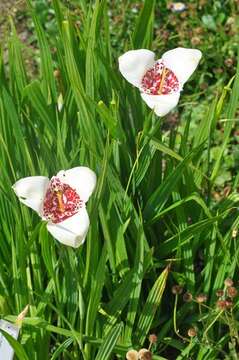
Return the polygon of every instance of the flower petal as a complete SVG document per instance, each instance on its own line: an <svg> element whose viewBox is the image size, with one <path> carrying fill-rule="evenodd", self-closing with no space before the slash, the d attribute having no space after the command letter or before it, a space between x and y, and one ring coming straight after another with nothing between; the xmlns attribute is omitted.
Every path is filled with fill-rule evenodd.
<svg viewBox="0 0 239 360"><path fill-rule="evenodd" d="M170 50L163 54L162 58L166 67L173 71L181 84L182 85L185 83L195 70L198 65L202 55L201 51L196 49L190 49L178 47L172 50Z"/></svg>
<svg viewBox="0 0 239 360"><path fill-rule="evenodd" d="M174 12L181 12L185 10L186 9L186 5L184 3L180 2L175 2L177 3L173 3L170 5L170 9Z"/></svg>
<svg viewBox="0 0 239 360"><path fill-rule="evenodd" d="M23 178L17 181L12 187L21 202L34 210L41 216L42 207L44 198L47 188L49 181L50 180L46 177L42 176L31 176L33 177L29 177Z"/></svg>
<svg viewBox="0 0 239 360"><path fill-rule="evenodd" d="M61 181L61 182L65 183L69 185L74 189L76 190L81 199L85 202L87 202L94 189L96 185L96 175L92 170L87 167L77 167L67 170L62 170L56 175Z"/></svg>
<svg viewBox="0 0 239 360"><path fill-rule="evenodd" d="M149 95L144 93L140 93L143 99L149 107L153 109L157 116L163 116L165 115L173 109L177 104L179 100L180 94L180 92L174 92L174 93L166 95Z"/></svg>
<svg viewBox="0 0 239 360"><path fill-rule="evenodd" d="M154 61L155 56L154 52L146 49L140 49L136 50L130 50L118 58L119 64L119 69L121 73L125 78L129 82L135 86L140 87L142 79L147 70L154 66L155 59Z"/></svg>
<svg viewBox="0 0 239 360"><path fill-rule="evenodd" d="M62 244L76 248L83 244L89 227L89 219L87 211L85 207L80 209L78 213L71 217L57 224L49 223L47 224L47 228L54 238L58 240Z"/></svg>

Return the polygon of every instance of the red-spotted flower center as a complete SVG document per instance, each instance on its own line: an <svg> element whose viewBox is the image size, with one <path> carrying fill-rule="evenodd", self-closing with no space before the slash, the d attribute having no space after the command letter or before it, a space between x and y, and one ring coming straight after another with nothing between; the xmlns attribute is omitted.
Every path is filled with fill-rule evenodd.
<svg viewBox="0 0 239 360"><path fill-rule="evenodd" d="M58 223L63 221L77 213L82 206L83 202L80 197L74 189L67 184L61 182L59 178L53 177L50 181L47 189L43 204L43 216L48 220L54 223Z"/></svg>
<svg viewBox="0 0 239 360"><path fill-rule="evenodd" d="M147 71L143 77L141 84L142 91L150 95L165 95L170 94L179 90L179 82L175 74L170 69L166 68L162 60L159 60L155 62L154 66Z"/></svg>

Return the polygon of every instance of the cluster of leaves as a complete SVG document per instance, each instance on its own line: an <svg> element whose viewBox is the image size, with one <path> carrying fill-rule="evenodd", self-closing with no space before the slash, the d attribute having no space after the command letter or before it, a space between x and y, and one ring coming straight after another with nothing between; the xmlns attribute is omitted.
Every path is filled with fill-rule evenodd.
<svg viewBox="0 0 239 360"><path fill-rule="evenodd" d="M188 96L180 110L182 122L180 129L174 127L164 130L162 120L155 117L142 102L139 93L122 79L117 68L117 57L121 48L154 48L156 1L146 0L137 14L130 38L119 32L119 39L124 42L118 47L111 45L111 26L107 1L96 0L93 5L83 0L78 1L79 19L58 0L51 1L57 26L54 42L47 37L33 4L27 0L38 44L40 64L39 75L33 78L28 76L22 54L22 47L12 23L8 49L9 66L5 66L2 55L0 65L0 221L0 312L6 319L14 321L15 317L26 305L30 304L29 316L24 320L20 342L11 341L19 359L111 359L115 356L122 359L130 348L138 349L146 345L148 333L154 331L158 338L153 350L155 360L194 358L216 360L222 352L230 354L235 336L221 326L221 317L215 315L215 320L207 333L212 342L207 344L194 340L184 343L174 331L175 315L183 334L188 330L182 324L190 324L196 308L188 303L179 304L176 316L171 288L175 281L192 293L201 292L208 294L209 301L213 301L216 290L222 288L226 276L234 277L238 271L238 251L236 230L239 222L237 189L239 177L230 178L231 189L215 199L214 194L232 131L238 106L239 86L239 69L234 79L224 88L219 84L218 93L202 113L198 104L196 131L190 131L196 124ZM64 247L53 240L35 214L19 203L10 187L18 178L30 175L51 175L60 170L79 165L87 165L98 173L98 183L96 191L89 203L91 226L85 246L75 250ZM221 134L217 158L213 157L213 146L219 130ZM233 310L236 327L239 313L236 299ZM220 123L222 116L228 120Z"/></svg>

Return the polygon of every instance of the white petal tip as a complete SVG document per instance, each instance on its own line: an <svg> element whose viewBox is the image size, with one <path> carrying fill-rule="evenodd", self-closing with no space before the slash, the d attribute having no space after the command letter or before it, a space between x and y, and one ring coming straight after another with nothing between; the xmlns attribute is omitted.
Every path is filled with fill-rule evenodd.
<svg viewBox="0 0 239 360"><path fill-rule="evenodd" d="M62 182L66 183L76 190L80 197L84 202L87 202L90 196L94 190L96 186L97 181L97 177L94 171L93 171L89 168L84 166L80 166L67 170L62 170L58 172L57 176Z"/></svg>
<svg viewBox="0 0 239 360"><path fill-rule="evenodd" d="M149 95L144 93L140 93L143 99L150 108L154 110L155 114L160 117L162 117L168 114L171 110L177 106L180 96L180 92L176 92L168 95Z"/></svg>
<svg viewBox="0 0 239 360"><path fill-rule="evenodd" d="M20 179L16 183L12 185L12 188L15 193L18 197L19 199L22 203L36 211L40 215L42 207L42 203L49 181L50 180L46 177L42 176L31 176L33 177L28 177Z"/></svg>
<svg viewBox="0 0 239 360"><path fill-rule="evenodd" d="M133 86L139 87L141 83L143 76L147 70L153 66L155 54L151 51L146 49L140 49L136 50L131 50L125 53L118 58L119 70L126 80L130 82Z"/></svg>
<svg viewBox="0 0 239 360"><path fill-rule="evenodd" d="M174 72L178 79L182 87L196 69L202 56L202 52L198 49L194 49L178 47L174 49L170 50L163 54L162 58L166 66L167 67Z"/></svg>
<svg viewBox="0 0 239 360"><path fill-rule="evenodd" d="M88 231L89 225L90 224L88 215L86 209L82 208L78 213L71 217L61 222L56 224L50 223L47 224L47 228L51 235L62 244L70 247L77 248L82 245L85 241L86 236Z"/></svg>

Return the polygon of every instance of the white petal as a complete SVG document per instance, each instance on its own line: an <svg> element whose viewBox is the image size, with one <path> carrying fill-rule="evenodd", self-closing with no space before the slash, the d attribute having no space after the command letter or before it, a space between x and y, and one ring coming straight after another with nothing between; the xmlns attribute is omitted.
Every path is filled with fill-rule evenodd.
<svg viewBox="0 0 239 360"><path fill-rule="evenodd" d="M184 3L180 2L175 2L177 3L173 3L170 5L170 9L174 12L180 12L185 10L186 9L186 5Z"/></svg>
<svg viewBox="0 0 239 360"><path fill-rule="evenodd" d="M119 69L121 73L125 78L129 82L135 86L140 87L142 79L147 70L154 66L155 59L154 61L155 56L154 52L146 49L141 49L137 50L130 50L118 58L119 64Z"/></svg>
<svg viewBox="0 0 239 360"><path fill-rule="evenodd" d="M92 170L87 167L77 167L67 170L62 170L56 175L62 182L67 184L71 186L72 188L76 190L80 197L84 202L87 202L94 189L96 185L96 175Z"/></svg>
<svg viewBox="0 0 239 360"><path fill-rule="evenodd" d="M163 116L165 115L173 109L177 104L179 100L180 94L180 92L174 92L174 93L166 95L149 95L144 93L140 93L143 99L149 107L153 109L157 116Z"/></svg>
<svg viewBox="0 0 239 360"><path fill-rule="evenodd" d="M41 216L42 207L44 198L47 188L49 181L50 180L46 177L42 176L31 176L33 177L29 177L23 178L17 181L12 187L21 202L36 211Z"/></svg>
<svg viewBox="0 0 239 360"><path fill-rule="evenodd" d="M57 224L49 223L47 224L47 228L54 238L58 240L62 244L76 248L83 244L89 227L89 219L87 211L85 207L80 209L78 213L67 219Z"/></svg>
<svg viewBox="0 0 239 360"><path fill-rule="evenodd" d="M200 50L195 49L179 48L181 47L170 50L163 54L162 58L164 61L165 66L174 72L182 86L188 79L190 77L197 67L202 56L202 54Z"/></svg>

